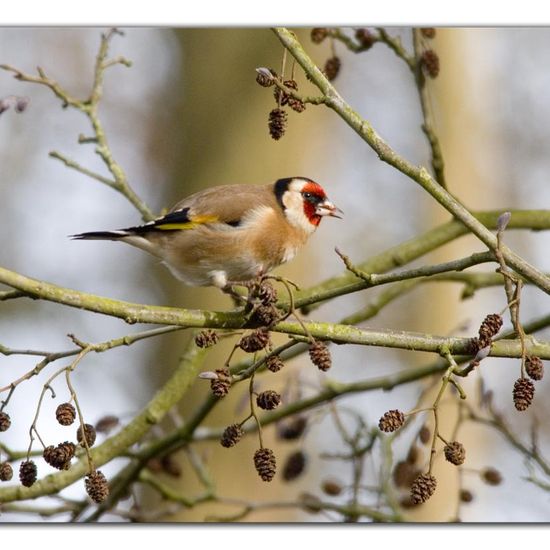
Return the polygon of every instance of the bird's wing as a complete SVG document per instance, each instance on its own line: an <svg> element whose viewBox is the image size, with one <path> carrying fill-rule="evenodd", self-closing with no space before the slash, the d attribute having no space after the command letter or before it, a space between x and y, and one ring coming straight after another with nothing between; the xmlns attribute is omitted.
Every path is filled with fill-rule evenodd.
<svg viewBox="0 0 550 550"><path fill-rule="evenodd" d="M265 206L276 208L277 204L272 185L234 185L220 186L201 191L188 197L176 205L164 218L156 221L157 227L166 226L166 229L178 229L174 224L187 224L191 227L202 224L215 223L221 223L237 227L246 215L255 209ZM188 227L180 227L184 229Z"/></svg>
<svg viewBox="0 0 550 550"><path fill-rule="evenodd" d="M223 224L234 227L238 227L247 214L263 206L277 207L277 203L272 185L235 185L219 186L198 192L184 199L173 207L169 213L143 225L120 230L117 234L126 234L142 235L161 232L193 229L201 225L214 224Z"/></svg>

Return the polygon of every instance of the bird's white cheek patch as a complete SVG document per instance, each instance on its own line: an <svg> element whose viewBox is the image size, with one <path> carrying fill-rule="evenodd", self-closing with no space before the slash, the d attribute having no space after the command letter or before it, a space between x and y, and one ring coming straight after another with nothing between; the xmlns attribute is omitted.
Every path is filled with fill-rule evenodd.
<svg viewBox="0 0 550 550"><path fill-rule="evenodd" d="M289 223L293 226L304 231L307 234L311 234L316 230L316 226L311 223L305 215L303 211L303 205L301 202L300 204L291 206L286 209L285 214Z"/></svg>

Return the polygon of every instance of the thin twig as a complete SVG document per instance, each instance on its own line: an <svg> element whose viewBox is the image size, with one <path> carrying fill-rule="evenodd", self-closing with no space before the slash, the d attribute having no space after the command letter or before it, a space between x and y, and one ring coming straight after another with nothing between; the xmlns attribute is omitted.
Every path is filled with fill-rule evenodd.
<svg viewBox="0 0 550 550"><path fill-rule="evenodd" d="M87 138L85 142L92 142L96 144L96 152L100 157L113 177L113 181L107 179L84 168L72 161L55 152L49 154L54 158L61 160L68 166L77 170L111 187L123 195L140 213L144 221L150 221L155 217L147 205L136 193L130 185L123 169L115 160L110 149L103 126L98 115L98 107L103 94L104 73L107 68L120 64L130 67L131 63L123 57L118 57L111 60L106 60L110 42L114 35L121 34L117 29L110 29L107 33L102 34L94 70L92 89L87 99L78 99L69 94L59 83L48 77L43 69L37 68L38 76L27 74L16 68L5 64L0 65L0 69L14 73L14 77L19 80L46 86L62 101L64 107L70 106L83 113L90 121L94 134L91 138Z"/></svg>
<svg viewBox="0 0 550 550"><path fill-rule="evenodd" d="M407 64L410 70L414 72L415 68L415 60L414 56L408 54L406 50L403 46L399 37L392 37L385 29L381 27L377 27L376 29L378 33L378 41L385 44L401 59Z"/></svg>
<svg viewBox="0 0 550 550"><path fill-rule="evenodd" d="M431 163L434 173L434 177L442 187L447 188L444 170L444 161L440 142L434 127L433 118L433 114L430 109L429 92L426 82L426 78L424 74L421 59L422 51L420 32L418 28L413 28L413 42L415 58L415 64L413 72L418 91L423 119L422 129L428 140L431 151Z"/></svg>
<svg viewBox="0 0 550 550"><path fill-rule="evenodd" d="M67 167L75 170L110 187L118 191L119 189L117 183L113 180L105 177L82 166L75 161L67 157L61 153L56 151L51 151L49 154L50 157L61 161Z"/></svg>
<svg viewBox="0 0 550 550"><path fill-rule="evenodd" d="M0 393L14 388L24 381L29 379L39 374L49 364L58 360L79 354L84 347L88 348L92 351L98 353L104 352L122 346L129 346L136 342L152 337L184 329L184 327L178 326L168 326L153 329L132 334L95 344L85 343L80 343L76 349L58 352L51 352L35 350L23 350L11 349L0 345L0 353L7 355L24 355L41 356L45 357L35 367L9 384L0 388Z"/></svg>

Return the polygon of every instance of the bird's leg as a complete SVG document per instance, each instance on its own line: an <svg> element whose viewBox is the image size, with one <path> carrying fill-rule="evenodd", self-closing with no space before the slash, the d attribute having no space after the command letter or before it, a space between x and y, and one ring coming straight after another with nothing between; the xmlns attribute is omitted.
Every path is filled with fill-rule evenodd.
<svg viewBox="0 0 550 550"><path fill-rule="evenodd" d="M256 306L256 296L261 284L264 279L264 275L260 273L256 278L243 281L227 281L226 285L221 290L226 293L234 299L236 305L245 304L244 313L250 313ZM235 290L236 285L247 289L247 294L246 298Z"/></svg>
<svg viewBox="0 0 550 550"><path fill-rule="evenodd" d="M247 298L246 298L238 292L236 291L235 286L242 286L235 282L228 282L225 286L221 288L222 292L223 292L232 298L235 306L237 307L248 302Z"/></svg>

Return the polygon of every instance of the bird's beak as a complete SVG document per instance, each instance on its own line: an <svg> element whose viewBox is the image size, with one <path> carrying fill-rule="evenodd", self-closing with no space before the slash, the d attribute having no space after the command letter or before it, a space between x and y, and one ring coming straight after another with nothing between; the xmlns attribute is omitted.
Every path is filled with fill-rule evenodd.
<svg viewBox="0 0 550 550"><path fill-rule="evenodd" d="M342 219L343 211L337 207L331 202L328 200L326 200L321 203L317 205L316 214L320 216L329 216L338 218Z"/></svg>

